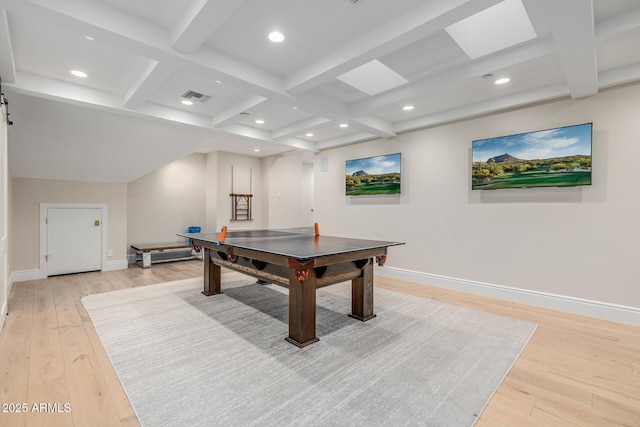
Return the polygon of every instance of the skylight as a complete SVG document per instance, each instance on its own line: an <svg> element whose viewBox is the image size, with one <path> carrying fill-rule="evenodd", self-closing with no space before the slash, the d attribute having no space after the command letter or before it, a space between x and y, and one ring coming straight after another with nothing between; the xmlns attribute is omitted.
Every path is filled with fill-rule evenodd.
<svg viewBox="0 0 640 427"><path fill-rule="evenodd" d="M369 95L374 95L402 85L408 83L408 80L403 77L379 61L374 60L336 77L337 79Z"/></svg>
<svg viewBox="0 0 640 427"><path fill-rule="evenodd" d="M534 29L521 0L506 0L447 27L445 29L454 40L464 51L472 59L484 56L532 39L537 37Z"/></svg>

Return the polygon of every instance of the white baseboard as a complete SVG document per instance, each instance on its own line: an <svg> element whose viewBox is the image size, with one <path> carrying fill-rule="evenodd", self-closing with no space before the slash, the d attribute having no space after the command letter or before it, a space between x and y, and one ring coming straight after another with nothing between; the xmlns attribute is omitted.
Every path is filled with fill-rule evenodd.
<svg viewBox="0 0 640 427"><path fill-rule="evenodd" d="M32 270L16 271L12 273L12 282L21 282L25 281L34 280L45 279L46 275L43 270L37 269ZM102 271L109 271L127 269L128 265L126 258L122 260L108 261L103 268Z"/></svg>
<svg viewBox="0 0 640 427"><path fill-rule="evenodd" d="M46 276L42 270L38 269L31 270L17 271L12 273L13 278L12 282L20 282L32 280L37 280L46 278Z"/></svg>
<svg viewBox="0 0 640 427"><path fill-rule="evenodd" d="M4 325L5 320L7 315L8 307L8 303L9 302L5 301L2 306L2 308L0 312L0 334L2 333Z"/></svg>
<svg viewBox="0 0 640 427"><path fill-rule="evenodd" d="M627 306L560 295L473 281L390 267L375 268L375 274L386 277L395 278L420 284L431 285L448 289L480 295L557 310L604 319L612 321L640 326L640 308Z"/></svg>
<svg viewBox="0 0 640 427"><path fill-rule="evenodd" d="M103 267L102 271L110 271L127 269L128 267L128 263L127 259L121 259L123 260L118 260L108 261L104 267Z"/></svg>

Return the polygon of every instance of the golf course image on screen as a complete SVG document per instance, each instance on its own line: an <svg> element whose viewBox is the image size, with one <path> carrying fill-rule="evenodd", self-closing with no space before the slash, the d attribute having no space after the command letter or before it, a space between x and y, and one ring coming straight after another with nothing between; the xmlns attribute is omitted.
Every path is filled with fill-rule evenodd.
<svg viewBox="0 0 640 427"><path fill-rule="evenodd" d="M392 154L349 160L346 161L346 180L345 187L347 196L373 195L390 194L399 194L401 191L401 153Z"/></svg>
<svg viewBox="0 0 640 427"><path fill-rule="evenodd" d="M592 175L592 123L583 124L493 138L472 141L472 189L491 189L578 186L591 185Z"/></svg>

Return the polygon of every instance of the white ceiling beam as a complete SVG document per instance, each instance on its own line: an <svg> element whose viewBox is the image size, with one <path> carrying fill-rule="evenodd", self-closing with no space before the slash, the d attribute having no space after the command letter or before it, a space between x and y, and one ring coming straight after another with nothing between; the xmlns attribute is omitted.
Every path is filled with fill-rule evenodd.
<svg viewBox="0 0 640 427"><path fill-rule="evenodd" d="M147 101L166 81L176 70L175 65L170 65L166 62L160 62L153 60L149 60L150 62L144 73L140 78L130 89L124 97L124 104L127 108L134 109L144 105Z"/></svg>
<svg viewBox="0 0 640 427"><path fill-rule="evenodd" d="M315 150L315 145L314 143L294 138L290 138L278 141L274 141L271 137L271 132L267 130L254 128L250 126L235 123L224 127L222 130L227 133L235 136L247 139L256 140L267 143L273 143L288 146L296 149Z"/></svg>
<svg viewBox="0 0 640 427"><path fill-rule="evenodd" d="M496 4L503 0L437 0L427 2L408 13L385 24L338 49L331 54L295 73L287 81L286 87L289 92L296 93L302 93L329 81L341 74L363 64L392 52L440 30L451 24Z"/></svg>
<svg viewBox="0 0 640 427"><path fill-rule="evenodd" d="M316 92L309 92L296 96L294 105L304 111L338 121L350 120L350 113L346 104L336 101Z"/></svg>
<svg viewBox="0 0 640 427"><path fill-rule="evenodd" d="M360 116L352 119L352 123L357 123L358 127L363 130L367 131L379 137L386 138L390 138L396 136L396 134L394 131L392 123L371 115L364 116Z"/></svg>
<svg viewBox="0 0 640 427"><path fill-rule="evenodd" d="M306 131L310 131L330 122L332 120L322 117L312 117L312 118L301 121L277 130L273 131L272 138L277 140L283 138L292 136Z"/></svg>
<svg viewBox="0 0 640 427"><path fill-rule="evenodd" d="M18 72L16 83L9 85L13 90L25 94L56 101L93 108L105 111L115 112L136 117L143 117L170 122L187 126L193 126L215 131L207 117L182 110L166 107L156 104L147 104L135 110L129 110L123 109L121 97L116 94L95 89L84 86L22 72Z"/></svg>
<svg viewBox="0 0 640 427"><path fill-rule="evenodd" d="M277 141L280 145L284 145L290 147L301 150L308 151L316 152L317 148L315 142L306 141L296 138L285 138Z"/></svg>
<svg viewBox="0 0 640 427"><path fill-rule="evenodd" d="M89 88L84 86L19 72L17 78L18 84L9 85L12 91L29 95L33 95L46 99L88 107L110 112L125 113L132 116L167 122L177 125L200 128L213 132L217 136L226 135L232 137L239 137L267 143L289 146L296 149L315 150L315 145L309 142L291 138L283 141L274 141L271 137L271 132L242 125L235 124L222 128L215 128L211 126L209 117L156 104L148 103L135 110L127 111L123 110L120 97L114 94Z"/></svg>
<svg viewBox="0 0 640 427"><path fill-rule="evenodd" d="M392 126L385 121L369 117L354 118L346 105L335 101L315 92L309 92L296 96L297 106L303 110L321 116L339 123L347 123L360 130L371 132L380 137L389 137L394 136Z"/></svg>
<svg viewBox="0 0 640 427"><path fill-rule="evenodd" d="M200 0L189 9L182 20L176 27L176 31L174 31L172 45L173 49L185 53L192 53L199 49L212 34L243 4L244 0Z"/></svg>
<svg viewBox="0 0 640 427"><path fill-rule="evenodd" d="M593 0L564 0L560 2L556 0L545 0L552 31L572 98L577 98L594 95L598 92L598 76L595 41ZM566 25L570 21L572 25Z"/></svg>
<svg viewBox="0 0 640 427"><path fill-rule="evenodd" d="M15 63L13 50L11 42L11 36L8 23L6 10L0 10L0 76L5 83L14 83L16 76Z"/></svg>
<svg viewBox="0 0 640 427"><path fill-rule="evenodd" d="M254 127L244 125L236 123L233 123L222 128L224 131L234 135L240 136L251 139L266 141L272 141L271 136L271 132L267 130L254 128Z"/></svg>
<svg viewBox="0 0 640 427"><path fill-rule="evenodd" d="M269 99L258 95L251 95L230 106L222 112L213 116L212 119L212 125L218 127L223 127L232 123L238 120L241 113L246 112L251 114L260 111L273 103Z"/></svg>
<svg viewBox="0 0 640 427"><path fill-rule="evenodd" d="M316 143L317 150L322 150L341 146L354 143L362 142L370 140L377 139L378 137L367 132L360 132L354 134L346 135L342 137L325 140L320 142Z"/></svg>
<svg viewBox="0 0 640 427"><path fill-rule="evenodd" d="M17 92L42 98L51 100L60 101L72 104L85 106L89 105L104 110L122 110L122 99L118 95L84 86L40 76L25 72L17 71L16 76L16 82L7 86Z"/></svg>

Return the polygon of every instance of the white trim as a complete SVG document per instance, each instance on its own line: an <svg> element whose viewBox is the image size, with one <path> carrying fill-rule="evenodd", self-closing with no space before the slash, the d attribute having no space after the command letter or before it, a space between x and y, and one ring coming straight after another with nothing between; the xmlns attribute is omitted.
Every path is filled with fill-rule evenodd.
<svg viewBox="0 0 640 427"><path fill-rule="evenodd" d="M127 259L122 259L124 260L113 260L107 261L106 265L103 265L103 267L102 271L108 271L121 270L128 269L128 263Z"/></svg>
<svg viewBox="0 0 640 427"><path fill-rule="evenodd" d="M8 293L9 293L14 282L22 282L26 281L35 280L46 279L47 277L45 273L38 269L30 270L18 271L12 272ZM107 262L106 266L103 266L102 271L110 271L128 269L128 264L126 259L122 260L116 260Z"/></svg>
<svg viewBox="0 0 640 427"><path fill-rule="evenodd" d="M3 303L2 308L0 312L0 334L2 333L4 325L5 320L7 316L8 304L8 294L7 297Z"/></svg>
<svg viewBox="0 0 640 427"><path fill-rule="evenodd" d="M13 279L12 283L15 282L20 282L34 280L38 280L46 278L44 272L38 269L33 270L15 271L12 273Z"/></svg>
<svg viewBox="0 0 640 427"><path fill-rule="evenodd" d="M94 204L72 203L40 203L40 253L39 270L42 276L41 278L46 278L47 276L45 257L47 250L47 229L46 225L47 209L51 208L102 209L102 234L101 238L102 242L101 271L105 271L107 263L107 204Z"/></svg>
<svg viewBox="0 0 640 427"><path fill-rule="evenodd" d="M474 281L390 267L376 267L375 274L381 276L392 278L464 292L480 295L557 310L629 324L640 326L640 308L566 296Z"/></svg>
<svg viewBox="0 0 640 427"><path fill-rule="evenodd" d="M9 276L9 279L7 293L7 299L10 294L13 284L16 281L14 277L14 273L12 271Z"/></svg>

